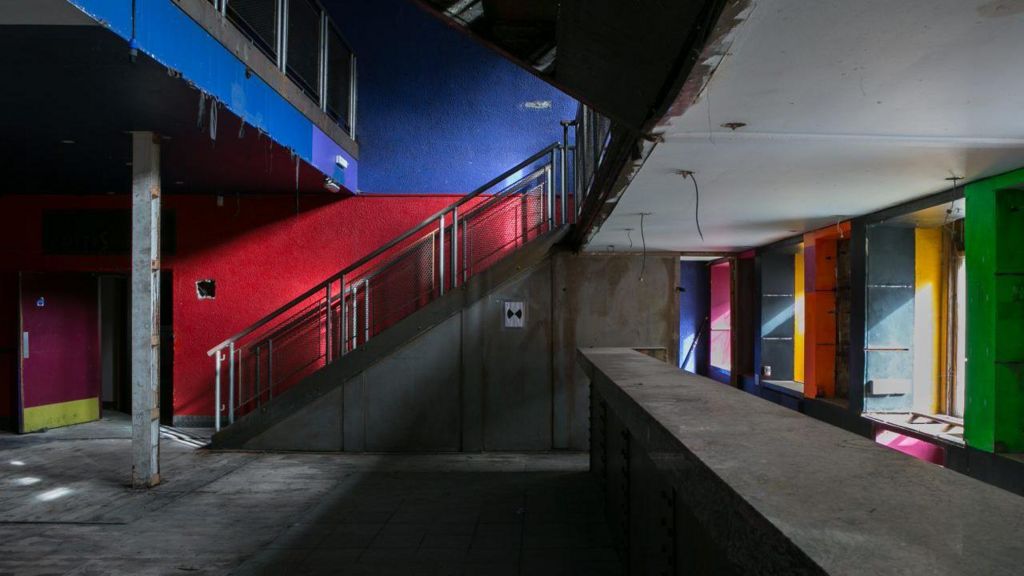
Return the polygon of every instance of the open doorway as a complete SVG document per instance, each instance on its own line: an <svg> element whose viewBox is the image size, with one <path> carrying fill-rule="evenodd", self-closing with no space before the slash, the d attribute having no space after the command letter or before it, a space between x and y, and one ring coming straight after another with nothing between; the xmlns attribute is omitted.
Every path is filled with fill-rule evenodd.
<svg viewBox="0 0 1024 576"><path fill-rule="evenodd" d="M709 375L713 378L727 383L731 382L733 342L732 317L733 291L733 261L729 258L710 265L710 308Z"/></svg>
<svg viewBox="0 0 1024 576"><path fill-rule="evenodd" d="M174 341L173 318L173 272L169 269L162 269L160 273L160 348L159 352L160 372L160 424L168 426L173 426L173 410L174 386L173 377Z"/></svg>
<svg viewBox="0 0 1024 576"><path fill-rule="evenodd" d="M760 270L761 298L761 360L760 373L762 385L788 395L802 397L804 389L804 345L805 335L804 296L805 288L803 243L797 240L770 247L762 253Z"/></svg>
<svg viewBox="0 0 1024 576"><path fill-rule="evenodd" d="M867 416L883 424L958 444L963 444L964 407L967 359L965 351L967 312L964 237L964 204L963 199L891 219L868 228L868 272L864 411Z"/></svg>
<svg viewBox="0 0 1024 576"><path fill-rule="evenodd" d="M106 274L99 277L99 300L101 372L102 376L101 397L103 408L130 415L132 411L131 360L131 306L129 280L127 274ZM173 283L171 270L162 270L160 276L161 292L160 327L160 422L165 425L173 425Z"/></svg>
<svg viewBox="0 0 1024 576"><path fill-rule="evenodd" d="M951 260L949 286L945 299L947 310L947 349L945 366L946 374L943 393L945 397L944 412L948 415L962 420L965 412L966 390L967 290L966 260L963 239L963 219L956 226L953 253L949 255Z"/></svg>
<svg viewBox="0 0 1024 576"><path fill-rule="evenodd" d="M708 375L710 306L710 273L709 262L720 259L720 256L694 255L683 255L680 262L679 305L679 368L695 374Z"/></svg>
<svg viewBox="0 0 1024 576"><path fill-rule="evenodd" d="M116 275L100 275L99 280L100 344L102 393L101 397L103 409L131 414L130 337L130 313L128 279L124 274Z"/></svg>

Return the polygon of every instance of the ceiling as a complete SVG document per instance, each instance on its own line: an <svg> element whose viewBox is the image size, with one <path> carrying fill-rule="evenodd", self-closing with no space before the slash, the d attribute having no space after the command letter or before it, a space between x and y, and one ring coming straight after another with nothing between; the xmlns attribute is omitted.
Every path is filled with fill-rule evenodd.
<svg viewBox="0 0 1024 576"><path fill-rule="evenodd" d="M259 193L263 194L324 193L324 176L304 161L298 161L290 152L219 105L214 131L210 129L212 100L206 97L201 114L200 92L186 80L142 53L132 63L126 42L103 27L92 25L36 25L47 14L25 11L18 20L8 13L0 21L0 58L6 80L0 93L0 123L5 133L0 142L0 194L127 194L131 188L130 130L154 131L162 137L161 172L164 193ZM76 24L73 13L54 11L61 24ZM53 9L60 4L47 0Z"/></svg>
<svg viewBox="0 0 1024 576"><path fill-rule="evenodd" d="M686 2L601 0L416 0L449 23L468 32L550 83L632 131L646 131L672 99L673 87L692 62L695 46L702 44L708 23L713 21L725 0L691 0Z"/></svg>
<svg viewBox="0 0 1024 576"><path fill-rule="evenodd" d="M944 226L962 219L966 216L966 204L964 198L958 198L940 204L884 220L877 223L887 226L922 228L935 228Z"/></svg>
<svg viewBox="0 0 1024 576"><path fill-rule="evenodd" d="M642 212L647 249L674 251L735 251L764 244L950 188L952 175L972 181L1024 166L1024 80L1017 63L1024 51L1024 0L818 0L751 0L739 23L726 36L725 58L703 62L713 71L696 100L675 106L657 130L662 136L615 206L614 212L588 244L589 251L629 250L629 238L637 240ZM676 173L681 170L692 171L699 186L701 240L696 227L697 204L694 182ZM730 123L746 124L734 130L721 126Z"/></svg>
<svg viewBox="0 0 1024 576"><path fill-rule="evenodd" d="M425 0L423 1L447 18L490 40L516 58L532 66L540 72L544 72L553 65L558 14L558 2L553 0Z"/></svg>
<svg viewBox="0 0 1024 576"><path fill-rule="evenodd" d="M66 0L33 0L29 3L22 0L0 0L0 25L79 25L96 26L95 21Z"/></svg>

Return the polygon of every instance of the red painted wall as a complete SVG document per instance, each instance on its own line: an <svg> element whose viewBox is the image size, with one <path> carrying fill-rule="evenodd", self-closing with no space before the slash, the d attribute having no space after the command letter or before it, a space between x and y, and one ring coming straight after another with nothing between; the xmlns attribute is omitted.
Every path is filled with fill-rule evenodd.
<svg viewBox="0 0 1024 576"><path fill-rule="evenodd" d="M84 271L97 272L126 271L129 265L127 257L95 257L43 256L41 241L41 216L43 210L58 207L70 209L84 208L107 209L128 207L128 197L102 196L98 197L2 196L0 200L0 422L10 426L15 415L19 326L18 298L19 290L18 273L22 271L44 272L49 271Z"/></svg>
<svg viewBox="0 0 1024 576"><path fill-rule="evenodd" d="M319 282L455 201L460 196L448 195L329 197L302 199L302 212L296 217L293 197L226 198L222 208L212 196L173 196L165 199L165 207L177 213L177 251L163 258L163 267L173 272L174 286L173 302L175 342L174 351L174 415L212 415L213 365L207 350ZM129 208L129 197L25 196L0 196L0 302L0 311L13 306L7 280L17 271L82 271L129 272L128 256L100 257L43 256L41 242L41 217L43 209ZM216 280L217 296L215 300L198 300L194 282L203 279ZM15 380L10 370L0 375L0 398L4 398ZM17 317L0 314L5 331L17 335Z"/></svg>
<svg viewBox="0 0 1024 576"><path fill-rule="evenodd" d="M455 201L455 196L365 196L329 203L294 216L293 199L285 197L244 202L238 214L232 201L218 209L213 198L178 198L174 205L178 207L178 255L168 263L174 273L175 387L175 415L211 415L213 411L213 361L206 355L209 349L343 268ZM194 282L203 279L216 280L216 300L198 300Z"/></svg>

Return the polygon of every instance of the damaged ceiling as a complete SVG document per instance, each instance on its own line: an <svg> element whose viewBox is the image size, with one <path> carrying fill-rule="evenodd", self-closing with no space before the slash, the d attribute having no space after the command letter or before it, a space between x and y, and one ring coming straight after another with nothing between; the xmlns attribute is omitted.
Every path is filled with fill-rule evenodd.
<svg viewBox="0 0 1024 576"><path fill-rule="evenodd" d="M625 192L613 201L614 211L588 243L589 251L630 250L630 237L639 249L640 214L645 214L643 235L648 249L676 251L735 251L764 244L950 188L952 176L972 181L1024 166L1024 79L1014 64L1024 50L1024 0L877 0L804 2L800 0L753 0L730 3L693 73L656 129L657 141L648 143ZM693 171L692 180L679 172Z"/></svg>
<svg viewBox="0 0 1024 576"><path fill-rule="evenodd" d="M416 0L454 26L471 34L572 96L588 104L621 126L636 132L648 132L679 88L678 82L692 63L695 55L689 48L695 37L703 37L725 2L721 0L704 0L684 2L623 2L619 0Z"/></svg>

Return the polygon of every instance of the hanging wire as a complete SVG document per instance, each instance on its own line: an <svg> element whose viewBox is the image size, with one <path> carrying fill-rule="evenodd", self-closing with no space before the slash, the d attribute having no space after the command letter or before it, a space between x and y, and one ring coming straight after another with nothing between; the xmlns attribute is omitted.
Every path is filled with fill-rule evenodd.
<svg viewBox="0 0 1024 576"><path fill-rule="evenodd" d="M678 171L678 173L682 176L691 180L693 184L695 195L695 211L694 215L697 231L702 243L704 242L704 237L701 226L700 219L700 195L699 186L694 172L686 170Z"/></svg>
<svg viewBox="0 0 1024 576"><path fill-rule="evenodd" d="M300 188L299 184L300 178L300 157L297 155L295 155L295 211L297 216L300 212Z"/></svg>
<svg viewBox="0 0 1024 576"><path fill-rule="evenodd" d="M713 135L711 101L711 83L713 79L714 71L717 71L717 66L709 78L704 90L705 94L708 129L708 139L710 143L714 145L715 143Z"/></svg>
<svg viewBox="0 0 1024 576"><path fill-rule="evenodd" d="M203 123L206 111L206 95L200 91L199 94L198 112L196 125L198 130L202 131L203 127Z"/></svg>
<svg viewBox="0 0 1024 576"><path fill-rule="evenodd" d="M949 224L951 217L954 212L958 185L958 182L964 178L962 178L954 174L946 180L952 181L953 185L952 189L950 191L950 203L948 208L947 208L943 225L944 226Z"/></svg>
<svg viewBox="0 0 1024 576"><path fill-rule="evenodd" d="M642 264L639 278L639 282L643 283L645 281L646 259L647 254L646 247L644 220L647 213L640 213L640 228L642 243Z"/></svg>
<svg viewBox="0 0 1024 576"><path fill-rule="evenodd" d="M218 101L212 100L210 107L210 118L209 133L211 141L215 142L217 139L218 117Z"/></svg>

